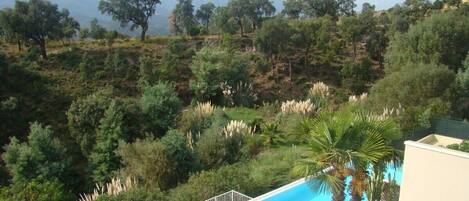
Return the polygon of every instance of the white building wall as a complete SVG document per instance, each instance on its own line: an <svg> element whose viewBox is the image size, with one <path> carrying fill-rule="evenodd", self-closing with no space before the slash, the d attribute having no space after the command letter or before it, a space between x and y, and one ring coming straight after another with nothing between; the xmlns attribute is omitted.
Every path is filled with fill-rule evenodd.
<svg viewBox="0 0 469 201"><path fill-rule="evenodd" d="M400 193L400 201L469 201L469 153L451 150L441 147L425 144L419 142L407 141L405 144L405 155L403 167L403 178Z"/></svg>

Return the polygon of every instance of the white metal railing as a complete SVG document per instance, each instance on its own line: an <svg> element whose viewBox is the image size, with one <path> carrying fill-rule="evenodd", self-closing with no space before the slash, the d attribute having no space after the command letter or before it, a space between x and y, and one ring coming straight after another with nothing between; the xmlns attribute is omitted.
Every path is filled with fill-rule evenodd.
<svg viewBox="0 0 469 201"><path fill-rule="evenodd" d="M252 198L248 196L233 190L230 191L225 193L211 198L204 201L248 201L252 199Z"/></svg>

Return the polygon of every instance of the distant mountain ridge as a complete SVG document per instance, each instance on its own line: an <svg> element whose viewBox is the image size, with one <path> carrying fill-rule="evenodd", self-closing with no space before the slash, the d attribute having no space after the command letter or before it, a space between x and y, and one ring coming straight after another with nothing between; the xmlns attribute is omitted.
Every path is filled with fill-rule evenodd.
<svg viewBox="0 0 469 201"><path fill-rule="evenodd" d="M112 20L111 16L102 15L97 8L99 0L49 0L52 2L57 4L60 8L67 8L75 19L80 23L82 27L87 27L92 19L96 17L101 25L109 29L116 30L134 36L139 34L136 31L132 32L127 28L120 27L119 23ZM154 35L164 35L169 33L168 28L168 17L175 6L178 0L162 0L162 4L156 6L156 15L152 17L150 24L149 34ZM395 4L404 1L402 0L357 0L358 10L364 2L369 2L376 5L378 9L387 9ZM192 0L196 10L201 4L211 1L218 6L227 4L230 0ZM14 6L15 0L0 0L0 8L10 7ZM282 0L272 0L278 11L283 9Z"/></svg>

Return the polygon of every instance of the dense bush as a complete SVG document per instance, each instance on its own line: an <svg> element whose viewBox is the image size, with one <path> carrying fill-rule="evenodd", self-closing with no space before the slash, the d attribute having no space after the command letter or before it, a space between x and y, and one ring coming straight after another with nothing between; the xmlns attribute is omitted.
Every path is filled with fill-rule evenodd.
<svg viewBox="0 0 469 201"><path fill-rule="evenodd" d="M2 158L6 165L5 166L11 174L15 183L27 182L31 180L46 181L56 179L68 184L73 185L77 180L71 178L71 157L69 156L65 147L57 138L54 138L52 128L49 126L44 126L36 122L36 123L31 124L30 131L27 142L21 143L14 137L12 138L10 143L5 148L5 153L2 154Z"/></svg>
<svg viewBox="0 0 469 201"><path fill-rule="evenodd" d="M266 152L260 155L255 159L248 162L238 163L231 165L224 166L218 169L207 171L203 171L192 176L187 183L179 186L169 192L168 197L174 200L187 201L193 201L204 200L228 191L233 190L246 194L252 197L265 193L272 189L279 187L289 182L295 178L290 175L292 166L292 162L298 159L302 150L297 148L291 149L283 149L271 152Z"/></svg>
<svg viewBox="0 0 469 201"><path fill-rule="evenodd" d="M55 181L42 181L32 180L25 183L20 183L11 185L11 186L0 189L0 200L5 201L75 201L76 197L69 191L64 188L64 185L59 182Z"/></svg>
<svg viewBox="0 0 469 201"><path fill-rule="evenodd" d="M390 108L397 108L401 106L405 109L405 113L400 116L406 120L401 122L409 125L405 128L420 127L418 121L422 122L424 118L426 123L431 118L438 115L442 115L448 112L450 102L449 97L450 88L454 82L455 75L446 67L442 65L428 64L411 64L411 63L401 67L401 70L390 74L386 76L375 84L371 90L371 95L370 100L372 104L376 106L381 110L385 107Z"/></svg>
<svg viewBox="0 0 469 201"><path fill-rule="evenodd" d="M195 80L191 80L190 87L198 101L211 101L217 103L221 102L222 95L221 84L224 83L229 86L234 87L241 82L249 83L247 70L249 63L245 55L237 53L233 54L225 50L214 48L205 47L194 56L191 68L192 72L195 76Z"/></svg>
<svg viewBox="0 0 469 201"><path fill-rule="evenodd" d="M371 81L372 69L372 61L368 58L364 58L360 63L352 61L347 61L344 66L341 70L340 74L342 77L342 85L343 85L350 90L355 94L361 94L366 91L367 87L367 82Z"/></svg>
<svg viewBox="0 0 469 201"><path fill-rule="evenodd" d="M141 188L137 188L129 191L123 192L115 196L111 196L103 195L98 198L97 201L163 201L167 200L163 192L156 188L152 189Z"/></svg>
<svg viewBox="0 0 469 201"><path fill-rule="evenodd" d="M397 35L391 40L388 52L386 55L387 67L386 71L395 71L399 69L409 61L425 63L440 63L446 65L451 69L455 71L461 67L461 61L463 61L469 49L467 45L469 42L469 17L453 12L443 12L445 13L435 14L411 27L407 33Z"/></svg>
<svg viewBox="0 0 469 201"><path fill-rule="evenodd" d="M160 66L159 70L162 77L168 80L180 80L189 77L191 72L189 68L190 63L191 59L194 54L194 50L187 45L187 41L182 39L174 39L169 41L160 62Z"/></svg>
<svg viewBox="0 0 469 201"><path fill-rule="evenodd" d="M375 84L372 89L372 99L380 104L377 105L386 106L396 106L401 103L404 107L424 104L433 98L443 98L452 83L453 83L455 76L451 71L444 66L432 64L424 65L426 64L408 64L401 67L404 70L387 75L386 77Z"/></svg>
<svg viewBox="0 0 469 201"><path fill-rule="evenodd" d="M109 182L112 178L112 173L117 170L120 166L120 158L114 153L118 146L118 142L124 138L123 127L123 115L121 106L114 100L106 110L104 116L100 121L100 124L97 130L96 137L96 145L93 150L90 157L90 166L91 168L93 181L96 183L104 183Z"/></svg>
<svg viewBox="0 0 469 201"><path fill-rule="evenodd" d="M189 149L185 134L177 130L169 130L165 136L161 138L161 142L164 146L166 156L170 161L171 165L174 169L170 176L171 178L168 182L169 186L173 187L180 183L184 182L188 177L190 173L199 168L198 166L200 166L193 152Z"/></svg>
<svg viewBox="0 0 469 201"><path fill-rule="evenodd" d="M150 126L148 131L156 136L160 136L164 135L167 130L175 125L174 121L177 115L179 114L182 104L181 100L178 98L178 94L176 93L174 88L171 84L163 82L151 86L147 86L143 89L143 93L140 101L140 105L143 112L146 116L149 122Z"/></svg>
<svg viewBox="0 0 469 201"><path fill-rule="evenodd" d="M74 101L67 112L68 123L68 127L71 135L75 140L80 147L82 151L85 155L89 155L92 150L96 140L96 128L98 128L100 119L104 117L104 112L109 106L112 101L114 91L110 88L103 90L99 91L87 97Z"/></svg>

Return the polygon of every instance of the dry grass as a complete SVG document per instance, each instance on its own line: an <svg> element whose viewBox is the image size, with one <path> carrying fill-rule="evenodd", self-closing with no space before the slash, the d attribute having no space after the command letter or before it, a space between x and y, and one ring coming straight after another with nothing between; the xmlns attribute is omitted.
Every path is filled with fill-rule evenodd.
<svg viewBox="0 0 469 201"><path fill-rule="evenodd" d="M96 186L92 194L81 194L79 200L80 201L96 201L101 195L114 196L115 196L123 192L129 191L137 186L137 183L135 179L128 177L124 180L126 181L119 179L121 178L115 178L111 180L112 181L108 183L103 186L96 184Z"/></svg>
<svg viewBox="0 0 469 201"><path fill-rule="evenodd" d="M368 95L367 93L364 93L359 96L355 95L349 96L349 102L355 102L362 101L367 99Z"/></svg>
<svg viewBox="0 0 469 201"><path fill-rule="evenodd" d="M321 82L318 82L314 84L312 88L310 88L309 93L310 96L318 97L323 98L327 98L330 94L330 88L325 83Z"/></svg>
<svg viewBox="0 0 469 201"><path fill-rule="evenodd" d="M223 130L223 134L224 134L226 138L228 138L239 135L253 135L255 131L255 129L254 128L249 126L245 123L242 121L233 120L229 122Z"/></svg>
<svg viewBox="0 0 469 201"><path fill-rule="evenodd" d="M193 112L194 116L198 119L202 119L211 117L212 116L214 111L216 108L215 106L210 103L212 102L206 102L204 103L197 103L197 105L193 108Z"/></svg>
<svg viewBox="0 0 469 201"><path fill-rule="evenodd" d="M309 99L305 101L298 101L294 100L283 102L281 106L281 110L283 114L295 114L308 115L314 113L316 109L316 106L312 103L310 99Z"/></svg>

